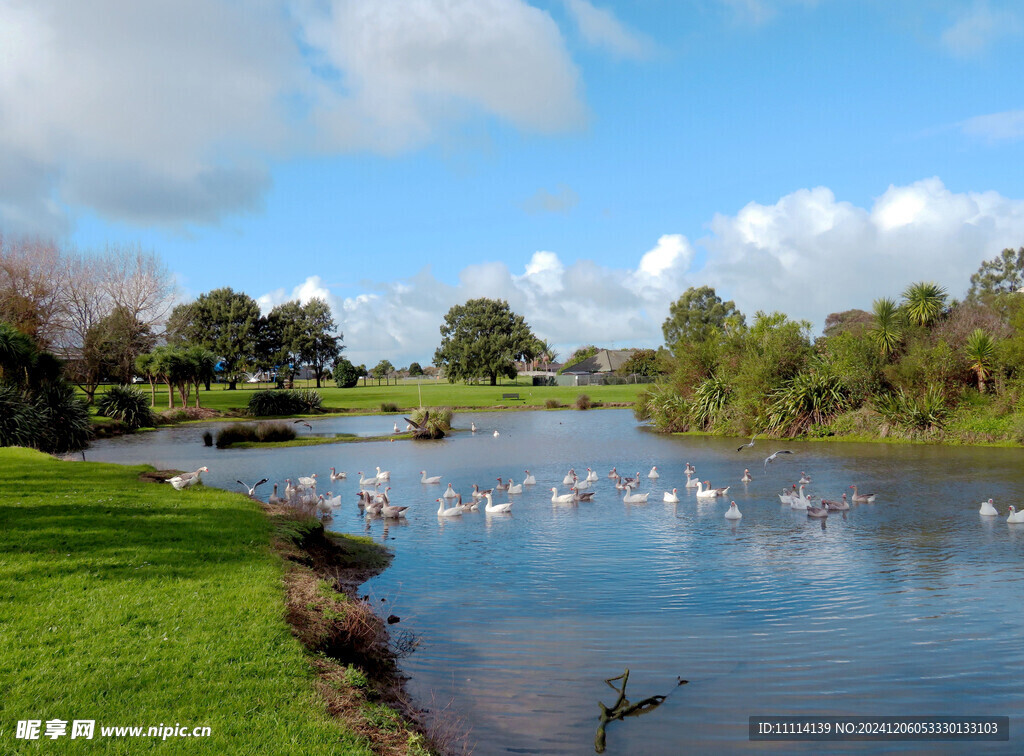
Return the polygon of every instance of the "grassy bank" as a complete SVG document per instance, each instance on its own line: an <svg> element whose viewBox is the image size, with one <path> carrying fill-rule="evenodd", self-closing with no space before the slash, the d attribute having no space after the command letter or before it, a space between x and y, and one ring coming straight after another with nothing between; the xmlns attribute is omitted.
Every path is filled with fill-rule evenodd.
<svg viewBox="0 0 1024 756"><path fill-rule="evenodd" d="M351 389L340 389L331 384L320 389L325 410L380 412L382 404L394 404L402 411L420 406L422 397L422 406L447 406L457 408L528 407L543 408L550 399L565 405L572 405L580 394L587 394L591 399L607 404L632 404L644 385L566 387L556 386L533 386L524 378L518 382L506 381L497 386L456 384L428 379L417 381L410 380L390 385L361 384ZM257 390L267 390L268 384L240 384L236 390L230 392L224 384L214 384L210 391L202 391L200 399L202 406L223 412L245 409L252 394ZM156 407L159 412L167 407L166 388L157 388ZM296 388L316 388L313 381L296 381ZM505 393L518 393L520 400L504 399ZM149 385L141 385L140 389L150 395Z"/></svg>
<svg viewBox="0 0 1024 756"><path fill-rule="evenodd" d="M270 546L275 534L294 548L304 526L268 518L259 505L238 494L202 487L184 491L139 480L139 474L149 468L58 461L33 451L0 449L0 627L0 750L7 754L44 751L38 743L15 739L16 722L24 720L95 720L98 743L62 738L59 752L180 752L156 738L100 737L101 725L164 725L211 728L211 737L188 739L186 752L208 754L368 754L382 751L357 710L350 719L336 716L371 699L358 689L367 677L355 667L351 672L305 650L286 621L286 582L291 587L296 574ZM422 752L415 742L407 748L388 747L387 752ZM408 739L392 720L388 727Z"/></svg>

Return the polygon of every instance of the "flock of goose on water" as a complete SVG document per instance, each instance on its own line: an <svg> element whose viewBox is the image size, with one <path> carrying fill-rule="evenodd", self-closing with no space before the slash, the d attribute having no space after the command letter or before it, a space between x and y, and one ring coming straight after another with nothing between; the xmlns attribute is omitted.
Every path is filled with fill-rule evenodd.
<svg viewBox="0 0 1024 756"><path fill-rule="evenodd" d="M436 498L438 517L449 518L478 511L482 502L486 513L509 513L514 505L511 496L524 493L524 487L537 485L536 477L527 470L519 483L499 477L491 488L483 489L474 483L467 502L448 482L442 495ZM849 485L853 495L842 494L839 500L808 496L804 489L813 481L802 470L800 480L778 494L781 503L795 510L804 510L809 518L824 519L832 512L844 512L850 509L850 502L870 504L876 501L876 493L860 493L857 485ZM341 496L329 491L324 494L317 494L317 473L286 480L283 497L278 495L278 483L273 484L273 493L267 501L273 505L314 508L322 520L331 519L333 511L341 506ZM404 519L410 507L393 505L390 498L391 473L376 466L376 475L366 476L359 470L358 507L369 517ZM561 482L569 491L561 494L557 486L550 487L552 505L574 505L593 501L597 492L591 489L599 480L598 474L589 467L581 479L572 467ZM622 477L614 466L606 476L623 495L623 504L647 504L650 492L638 493L642 476ZM713 487L709 481L696 478L696 470L688 461L685 467L686 489L694 489L697 500L715 499L726 496L731 486ZM180 491L199 482L201 474L210 470L204 466L193 472L182 473L166 481ZM999 516L992 498L981 503L979 514L983 516ZM256 498L256 490L269 480L265 478L250 486L240 480L236 481L251 498ZM1010 504L1007 522L1024 524L1024 513ZM726 519L737 520L743 517L735 501L731 501L724 515ZM424 469L419 482L425 486L441 484L443 475L428 476ZM329 478L332 484L347 480L347 474L330 467ZM680 503L678 488L663 493L664 503ZM779 450L763 460L765 469L782 454L794 454L787 450ZM646 477L653 482L661 478L657 466L653 466ZM749 469L745 469L739 482L747 484L753 481ZM495 504L494 495L499 492L509 496L509 501ZM741 451L754 445L753 439L736 450Z"/></svg>

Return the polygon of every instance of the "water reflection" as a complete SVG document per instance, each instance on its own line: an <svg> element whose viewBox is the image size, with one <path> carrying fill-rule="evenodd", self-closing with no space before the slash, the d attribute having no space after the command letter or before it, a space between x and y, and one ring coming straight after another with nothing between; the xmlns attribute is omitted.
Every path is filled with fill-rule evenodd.
<svg viewBox="0 0 1024 756"><path fill-rule="evenodd" d="M422 702L448 702L470 722L478 752L592 753L598 699L609 671L631 668L631 686L655 691L669 688L678 674L690 680L686 695L669 697L655 716L616 724L608 753L718 752L747 749L747 717L753 714L989 713L1010 715L1012 734L1024 725L1017 670L1024 657L1021 643L1024 527L978 516L978 501L991 495L1002 513L1024 490L1021 450L842 444L792 444L793 459L779 457L764 474L755 450L736 453L737 440L658 436L638 427L628 411L457 414L456 426L477 425L488 433L458 433L440 443L371 443L270 450L215 450L202 447L203 426L190 426L97 444L87 457L186 469L208 465L207 484L236 488L235 479L280 481L335 466L351 476L329 486L343 498L330 527L385 541L397 554L391 567L366 587L401 608L402 626L420 637L419 649L403 662L412 693ZM656 498L678 487L679 504L628 505L601 472L594 502L558 506L549 499L570 469L647 471L656 464L662 477L654 482L641 475L640 490ZM435 500L450 481L459 492L527 470L539 481L515 497L511 514L468 513L457 518L437 518ZM392 503L411 507L405 521L367 520L355 504L353 470L377 468L392 470ZM778 493L798 479L802 469L813 479L806 492L836 500L853 484L880 495L819 521L779 503ZM313 421L314 432L386 433L393 421L379 417ZM684 485L686 460L716 486L731 485L728 499L699 500ZM885 744L886 751L959 753L963 744ZM422 469L443 475L441 488L418 483ZM1019 737L1007 744L986 743L985 752L1018 752ZM742 521L724 519L730 498L743 510ZM820 752L818 748L787 742L785 751ZM739 483L745 466L756 474L752 483Z"/></svg>

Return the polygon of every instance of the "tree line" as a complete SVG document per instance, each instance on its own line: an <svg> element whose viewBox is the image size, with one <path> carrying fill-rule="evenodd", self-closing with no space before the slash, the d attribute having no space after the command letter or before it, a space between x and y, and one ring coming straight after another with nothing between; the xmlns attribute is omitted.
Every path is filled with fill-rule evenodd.
<svg viewBox="0 0 1024 756"><path fill-rule="evenodd" d="M1024 249L1008 249L981 265L963 299L955 299L934 281L908 283L899 299L875 298L869 310L857 309L829 314L821 336L811 339L811 325L778 312L757 312L750 323L733 301L724 301L708 286L690 288L673 304L662 329L671 377L642 394L635 411L665 431L703 430L726 435L888 435L935 437L955 432L966 440L993 440L997 437L1024 441L1024 425L994 422L1024 411ZM987 430L979 419L983 415L993 421Z"/></svg>

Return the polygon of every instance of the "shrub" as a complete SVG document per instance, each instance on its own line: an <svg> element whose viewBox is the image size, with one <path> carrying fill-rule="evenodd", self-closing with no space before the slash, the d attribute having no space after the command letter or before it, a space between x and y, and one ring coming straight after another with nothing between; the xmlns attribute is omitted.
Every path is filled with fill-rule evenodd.
<svg viewBox="0 0 1024 756"><path fill-rule="evenodd" d="M453 415L451 408L420 408L413 411L409 418L419 425L425 424L428 430L415 432L414 437L420 439L441 439L451 430L451 422Z"/></svg>
<svg viewBox="0 0 1024 756"><path fill-rule="evenodd" d="M264 416L284 416L298 414L308 414L320 411L322 404L322 398L319 392L310 389L300 390L279 390L272 389L254 392L249 398L248 407L249 414L259 417Z"/></svg>
<svg viewBox="0 0 1024 756"><path fill-rule="evenodd" d="M560 408L563 406L557 399L551 398L546 400L545 405L546 409L553 409Z"/></svg>
<svg viewBox="0 0 1024 756"><path fill-rule="evenodd" d="M826 370L817 369L799 373L783 387L775 392L767 409L767 425L769 430L777 431L787 436L794 436L807 431L811 425L821 425L827 423L847 407L846 389L840 379Z"/></svg>
<svg viewBox="0 0 1024 756"><path fill-rule="evenodd" d="M297 435L296 431L293 425L277 422L265 422L259 423L256 427L256 440L260 442L270 442L287 441L295 439Z"/></svg>
<svg viewBox="0 0 1024 756"><path fill-rule="evenodd" d="M360 374L358 368L353 365L347 358L339 357L334 366L333 373L333 377L336 384L339 388L351 388L357 385Z"/></svg>
<svg viewBox="0 0 1024 756"><path fill-rule="evenodd" d="M209 447L213 446L213 438L212 434L208 431L203 433L203 440L204 446Z"/></svg>
<svg viewBox="0 0 1024 756"><path fill-rule="evenodd" d="M916 399L906 393L903 389L879 397L875 402L875 409L890 423L912 430L928 430L932 428L942 428L950 413L944 394L938 385L930 385L922 396Z"/></svg>
<svg viewBox="0 0 1024 756"><path fill-rule="evenodd" d="M721 412L725 406L732 389L721 378L711 377L702 382L696 390L691 407L691 416L695 424L702 429L707 429Z"/></svg>
<svg viewBox="0 0 1024 756"><path fill-rule="evenodd" d="M589 410L593 405L591 398L586 394L579 394L575 401L574 405L577 410Z"/></svg>
<svg viewBox="0 0 1024 756"><path fill-rule="evenodd" d="M153 414L149 406L149 400L140 390L127 386L114 386L106 393L101 396L96 404L98 414L118 420L134 430L144 426L151 426L155 424Z"/></svg>
<svg viewBox="0 0 1024 756"><path fill-rule="evenodd" d="M0 386L0 446L20 446L31 447L35 445L35 440L40 434L40 419L31 404L20 390L13 386Z"/></svg>
<svg viewBox="0 0 1024 756"><path fill-rule="evenodd" d="M225 448L235 443L244 442L255 442L257 438L255 426L251 424L233 423L219 430L216 437L216 448Z"/></svg>
<svg viewBox="0 0 1024 756"><path fill-rule="evenodd" d="M381 412L386 413L393 413L399 411L398 405L392 402L383 402L380 406Z"/></svg>
<svg viewBox="0 0 1024 756"><path fill-rule="evenodd" d="M76 395L74 389L68 384L62 382L46 386L35 393L33 404L40 420L41 431L34 445L41 451L49 453L64 453L81 450L87 446L92 436L92 428L88 407L84 399Z"/></svg>

